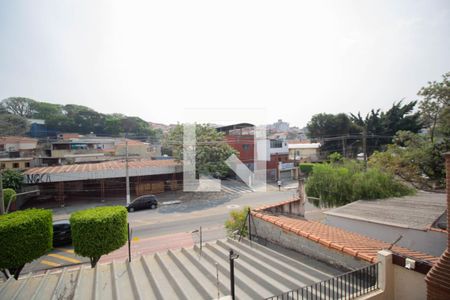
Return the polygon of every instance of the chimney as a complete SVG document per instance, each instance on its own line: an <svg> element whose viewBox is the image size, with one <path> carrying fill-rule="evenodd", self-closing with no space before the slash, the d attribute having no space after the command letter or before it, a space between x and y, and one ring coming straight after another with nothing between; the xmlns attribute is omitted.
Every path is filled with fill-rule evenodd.
<svg viewBox="0 0 450 300"><path fill-rule="evenodd" d="M445 154L446 177L447 199L447 235L448 242L447 248L439 260L428 273L425 279L427 286L427 300L446 300L450 299L450 236L449 232L450 228L450 212L449 214L450 201L450 152Z"/></svg>

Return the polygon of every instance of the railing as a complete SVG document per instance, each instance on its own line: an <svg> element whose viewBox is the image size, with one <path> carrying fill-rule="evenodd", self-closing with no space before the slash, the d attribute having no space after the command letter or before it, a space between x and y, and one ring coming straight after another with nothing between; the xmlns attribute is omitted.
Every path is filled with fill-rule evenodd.
<svg viewBox="0 0 450 300"><path fill-rule="evenodd" d="M295 290L289 291L279 295L266 298L270 300L281 299L281 300L294 299L353 299L376 290L379 288L378 277L378 263L353 271L307 286Z"/></svg>

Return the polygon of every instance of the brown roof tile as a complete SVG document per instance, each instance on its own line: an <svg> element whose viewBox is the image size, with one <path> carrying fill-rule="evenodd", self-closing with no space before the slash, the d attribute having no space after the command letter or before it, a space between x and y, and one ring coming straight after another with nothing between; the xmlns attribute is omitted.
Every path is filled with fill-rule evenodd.
<svg viewBox="0 0 450 300"><path fill-rule="evenodd" d="M343 229L331 226L321 223L304 219L290 217L285 215L277 215L264 211L264 209L279 206L279 204L267 206L263 209L258 209L252 212L252 216L262 219L286 230L315 242L319 243L327 247L370 262L375 262L379 250L386 249L391 245L389 243L374 239L360 234L347 231ZM420 260L428 261L432 263L436 262L439 258L423 253L394 245L391 250L402 255Z"/></svg>

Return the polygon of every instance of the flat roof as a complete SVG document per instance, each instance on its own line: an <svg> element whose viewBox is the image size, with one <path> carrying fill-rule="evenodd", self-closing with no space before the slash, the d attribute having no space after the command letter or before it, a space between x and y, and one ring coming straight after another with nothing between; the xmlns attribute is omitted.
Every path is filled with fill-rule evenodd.
<svg viewBox="0 0 450 300"><path fill-rule="evenodd" d="M420 191L415 196L409 196L376 200L362 200L356 201L341 207L330 210L324 213L331 216L335 216L364 221L383 224L392 226L417 229L422 230L427 229L446 211L447 207L446 194L440 193L433 193Z"/></svg>

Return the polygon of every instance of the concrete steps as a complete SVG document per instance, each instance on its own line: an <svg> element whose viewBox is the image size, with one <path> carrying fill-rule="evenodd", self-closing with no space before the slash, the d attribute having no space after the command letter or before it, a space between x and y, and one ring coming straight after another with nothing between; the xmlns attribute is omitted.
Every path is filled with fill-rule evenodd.
<svg viewBox="0 0 450 300"><path fill-rule="evenodd" d="M18 281L10 280L0 285L0 299L64 299L70 296L79 300L102 299L215 299L218 295L222 297L230 294L229 253L230 248L240 256L235 261L235 283L236 299L261 299L302 287L327 279L338 273L335 269L330 273L330 267L319 268L308 261L297 261L258 244L244 240L240 242L230 239L203 244L201 252L198 245L191 248L186 248L141 257L132 261L115 261L109 264L99 265L93 269L88 266L74 269L65 269L44 275L23 278ZM332 293L332 289L320 291L309 291L311 295L323 296ZM219 273L219 282L217 282L217 268Z"/></svg>

